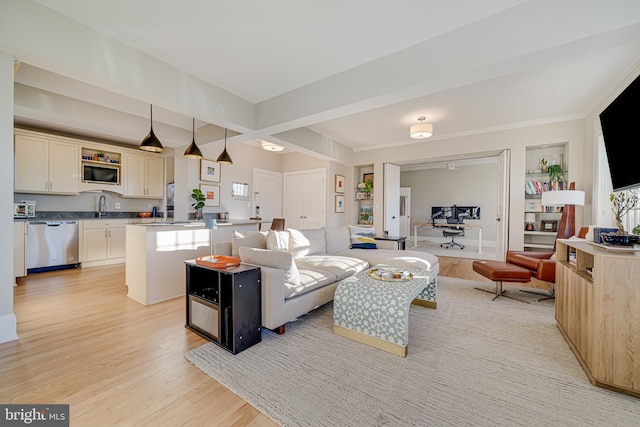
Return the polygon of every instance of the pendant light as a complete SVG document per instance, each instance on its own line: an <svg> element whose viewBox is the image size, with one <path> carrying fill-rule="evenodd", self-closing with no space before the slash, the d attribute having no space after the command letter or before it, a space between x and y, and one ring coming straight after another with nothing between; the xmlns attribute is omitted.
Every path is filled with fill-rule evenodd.
<svg viewBox="0 0 640 427"><path fill-rule="evenodd" d="M221 164L232 165L233 163L231 158L228 153L226 149L227 131L226 127L225 130L225 140L224 149L222 153L220 155L217 160L217 162Z"/></svg>
<svg viewBox="0 0 640 427"><path fill-rule="evenodd" d="M426 117L422 116L417 119L421 123L411 126L410 131L410 137L414 139L423 139L432 136L433 132L433 125L429 123L424 123L425 118Z"/></svg>
<svg viewBox="0 0 640 427"><path fill-rule="evenodd" d="M184 153L184 157L194 159L202 159L203 157L202 153L196 144L195 139L195 118L193 118L192 131L192 133L193 137L192 142L188 147Z"/></svg>
<svg viewBox="0 0 640 427"><path fill-rule="evenodd" d="M140 145L140 149L145 151L156 152L158 153L163 151L163 147L160 141L155 135L153 131L152 122L153 121L152 116L152 105L150 105L151 115L150 114L151 120L151 127L150 132L145 138Z"/></svg>

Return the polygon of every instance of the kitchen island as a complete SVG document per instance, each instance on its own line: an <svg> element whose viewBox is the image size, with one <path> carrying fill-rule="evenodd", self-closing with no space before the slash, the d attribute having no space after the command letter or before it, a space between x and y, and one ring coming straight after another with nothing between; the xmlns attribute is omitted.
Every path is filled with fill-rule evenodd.
<svg viewBox="0 0 640 427"><path fill-rule="evenodd" d="M125 277L129 297L145 306L185 295L185 273L184 260L210 255L210 230L205 228L205 221L184 222L167 222L143 224L126 224L126 254ZM229 241L234 230L258 231L259 224L270 224L271 220L228 220L224 222L218 222L218 228L213 231L213 242L222 241Z"/></svg>

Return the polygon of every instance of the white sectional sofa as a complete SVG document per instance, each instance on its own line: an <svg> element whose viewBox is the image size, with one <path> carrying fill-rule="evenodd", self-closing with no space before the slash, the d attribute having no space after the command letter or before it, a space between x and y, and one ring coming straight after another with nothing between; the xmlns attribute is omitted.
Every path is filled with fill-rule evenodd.
<svg viewBox="0 0 640 427"><path fill-rule="evenodd" d="M262 275L262 326L283 333L285 324L314 309L333 300L334 293L339 281L377 264L386 264L394 267L427 269L435 273L433 281L437 281L439 266L437 257L425 252L384 249L351 249L352 237L349 226L299 230L288 229L284 232L234 232L232 242L215 243L215 253L223 255L233 255L240 256L241 262L261 266Z"/></svg>

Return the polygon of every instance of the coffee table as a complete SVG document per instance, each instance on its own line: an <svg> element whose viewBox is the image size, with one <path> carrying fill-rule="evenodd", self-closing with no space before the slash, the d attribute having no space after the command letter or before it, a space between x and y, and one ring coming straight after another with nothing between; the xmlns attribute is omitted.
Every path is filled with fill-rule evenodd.
<svg viewBox="0 0 640 427"><path fill-rule="evenodd" d="M371 277L369 273L371 269L390 268L385 265L378 265L340 281L335 291L333 306L333 329L334 333L403 357L407 355L409 310L411 303L431 308L437 308L437 286L435 274L429 270L415 269L403 269L412 273L412 279L404 281L385 281Z"/></svg>

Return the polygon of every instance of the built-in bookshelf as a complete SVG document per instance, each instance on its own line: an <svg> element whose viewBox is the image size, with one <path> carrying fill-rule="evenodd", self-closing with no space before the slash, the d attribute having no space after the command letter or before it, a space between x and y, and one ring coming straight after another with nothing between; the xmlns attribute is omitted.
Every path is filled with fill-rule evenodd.
<svg viewBox="0 0 640 427"><path fill-rule="evenodd" d="M526 155L526 169L524 190L525 194L525 204L524 209L525 215L523 228L524 232L524 249L534 251L553 251L558 225L562 214L562 207L542 205L542 193L549 191L568 190L568 172L566 167L565 150L564 144L550 147L528 147ZM548 166L559 166L562 172L553 174L547 171Z"/></svg>

